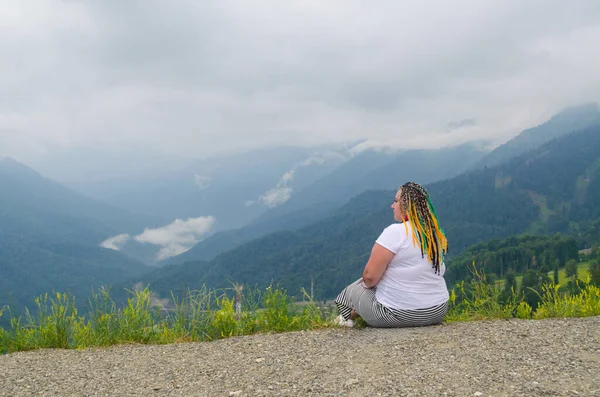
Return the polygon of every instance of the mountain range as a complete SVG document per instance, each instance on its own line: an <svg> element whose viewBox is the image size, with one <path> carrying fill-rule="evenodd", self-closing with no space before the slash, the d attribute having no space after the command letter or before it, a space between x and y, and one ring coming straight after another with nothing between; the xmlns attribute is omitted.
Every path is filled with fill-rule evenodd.
<svg viewBox="0 0 600 397"><path fill-rule="evenodd" d="M414 180L424 184L446 179L456 176L467 170L481 169L489 165L504 162L565 134L600 122L600 112L596 104L587 104L577 107L567 108L539 126L524 131L514 138L489 153L479 150L476 144L468 144L437 150L376 151L365 151L357 154L325 176L315 181L280 205L265 212L247 226L237 229L223 231L205 239L186 252L163 261L162 264L174 264L197 260L210 260L215 256L248 241L279 230L295 230L324 217L339 208L351 198L366 190L389 189L396 189L401 180Z"/></svg>
<svg viewBox="0 0 600 397"><path fill-rule="evenodd" d="M397 186L409 178L427 184L451 244L451 254L459 253L475 242L524 232L547 233L576 231L579 223L600 217L596 204L599 200L597 127L588 127L598 121L598 107L590 106L565 110L541 126L530 129L488 154L469 144L441 150L367 151L350 155L347 147L293 148L266 149L229 158L202 160L145 186L147 190L131 188L121 196L112 195L108 203L80 194L9 158L0 161L0 272L4 275L0 288L0 306L9 302L18 308L38 294L55 290L68 290L84 295L92 285L132 286L135 282L149 283L159 294L205 283L217 287L229 286L230 281L266 286L273 279L295 293L300 286L308 286L312 280L320 297L329 297L358 274L379 231L391 222L390 201ZM154 270L147 266L181 263ZM162 254L171 258L157 262ZM185 253L194 241L200 242Z"/></svg>
<svg viewBox="0 0 600 397"><path fill-rule="evenodd" d="M451 254L459 254L471 245L491 239L533 231L546 233L565 232L577 232L578 222L586 222L600 217L600 129L599 125L562 136L500 165L469 172L456 177L427 185L441 222L448 236ZM178 266L168 266L147 275L139 280L160 294L203 285L222 288L230 287L232 282L243 283L264 287L275 281L295 295L299 288L313 285L316 292L321 298L331 298L348 283L359 277L373 242L384 227L393 222L390 206L395 191L366 191L327 218L295 231L282 231L251 241L203 262L188 262Z"/></svg>

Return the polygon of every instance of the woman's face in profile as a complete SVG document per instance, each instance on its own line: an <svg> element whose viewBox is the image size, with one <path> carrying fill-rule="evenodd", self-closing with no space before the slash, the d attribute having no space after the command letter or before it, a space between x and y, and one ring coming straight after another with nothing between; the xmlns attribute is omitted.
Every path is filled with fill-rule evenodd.
<svg viewBox="0 0 600 397"><path fill-rule="evenodd" d="M393 210L393 215L395 220L399 222L403 222L404 220L404 213L403 204L401 198L401 190L398 190L398 191L395 196L394 201L391 206Z"/></svg>

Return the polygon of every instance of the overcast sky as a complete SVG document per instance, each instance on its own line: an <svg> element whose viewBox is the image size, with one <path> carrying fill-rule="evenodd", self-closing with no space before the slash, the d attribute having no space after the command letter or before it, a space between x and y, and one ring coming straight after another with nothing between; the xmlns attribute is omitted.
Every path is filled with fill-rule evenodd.
<svg viewBox="0 0 600 397"><path fill-rule="evenodd" d="M91 1L0 0L0 156L7 155L26 161L40 154L71 150L99 150L134 149L149 153L194 157L267 145L286 144L308 145L364 139L407 147L437 147L479 138L500 142L546 119L565 106L600 100L600 1L554 0L456 1L301 1L95 0Z"/></svg>

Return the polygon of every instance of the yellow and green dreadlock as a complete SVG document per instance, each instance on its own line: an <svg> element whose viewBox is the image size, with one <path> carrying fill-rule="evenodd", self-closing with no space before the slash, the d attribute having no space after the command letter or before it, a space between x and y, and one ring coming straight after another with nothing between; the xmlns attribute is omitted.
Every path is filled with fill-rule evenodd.
<svg viewBox="0 0 600 397"><path fill-rule="evenodd" d="M426 252L429 259L432 263L432 267L435 268L436 273L440 274L440 267L444 260L444 256L448 251L448 245L445 233L439 225L436 213L433 205L426 190L419 184L412 182L408 182L400 187L400 198L404 206L405 211L405 215L412 226L413 245L420 245L422 257ZM408 235L408 226L405 221L406 230Z"/></svg>

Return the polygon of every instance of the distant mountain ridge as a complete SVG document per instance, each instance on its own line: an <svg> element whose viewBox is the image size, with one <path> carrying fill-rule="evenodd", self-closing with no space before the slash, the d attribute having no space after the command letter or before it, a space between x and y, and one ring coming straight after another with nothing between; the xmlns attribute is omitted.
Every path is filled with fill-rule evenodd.
<svg viewBox="0 0 600 397"><path fill-rule="evenodd" d="M563 135L595 125L600 124L600 111L597 103L589 103L584 105L566 108L541 125L531 128L525 130L515 137L504 144L499 146L481 160L475 164L474 168L480 168L497 165L519 155L536 148L549 141Z"/></svg>
<svg viewBox="0 0 600 397"><path fill-rule="evenodd" d="M470 143L458 146L432 150L407 150L386 152L369 150L361 152L326 176L316 181L295 195L287 202L267 212L257 220L263 220L279 216L285 213L298 210L308 205L315 205L321 203L338 203L338 208L350 199L366 190L375 189L395 189L399 179L410 179L417 180L427 183L458 175L466 170L486 154Z"/></svg>
<svg viewBox="0 0 600 397"><path fill-rule="evenodd" d="M183 254L167 259L163 263L181 263L191 260L209 260L219 254L260 236L282 230L295 230L324 218L341 207L351 198L367 190L386 189L394 189L400 178L423 181L428 183L461 173L484 155L473 145L462 145L456 147L437 150L412 150L388 153L373 151L365 151L339 166L335 170L296 193L289 201L268 211L247 226L239 229L220 232L207 238Z"/></svg>
<svg viewBox="0 0 600 397"><path fill-rule="evenodd" d="M44 177L36 171L11 158L3 158L0 162L0 199L7 205L37 209L49 213L77 218L92 220L102 225L108 229L120 230L124 232L134 232L142 230L146 227L157 226L163 224L165 220L152 216L135 214L109 205L103 202L94 200L63 186L52 180Z"/></svg>

